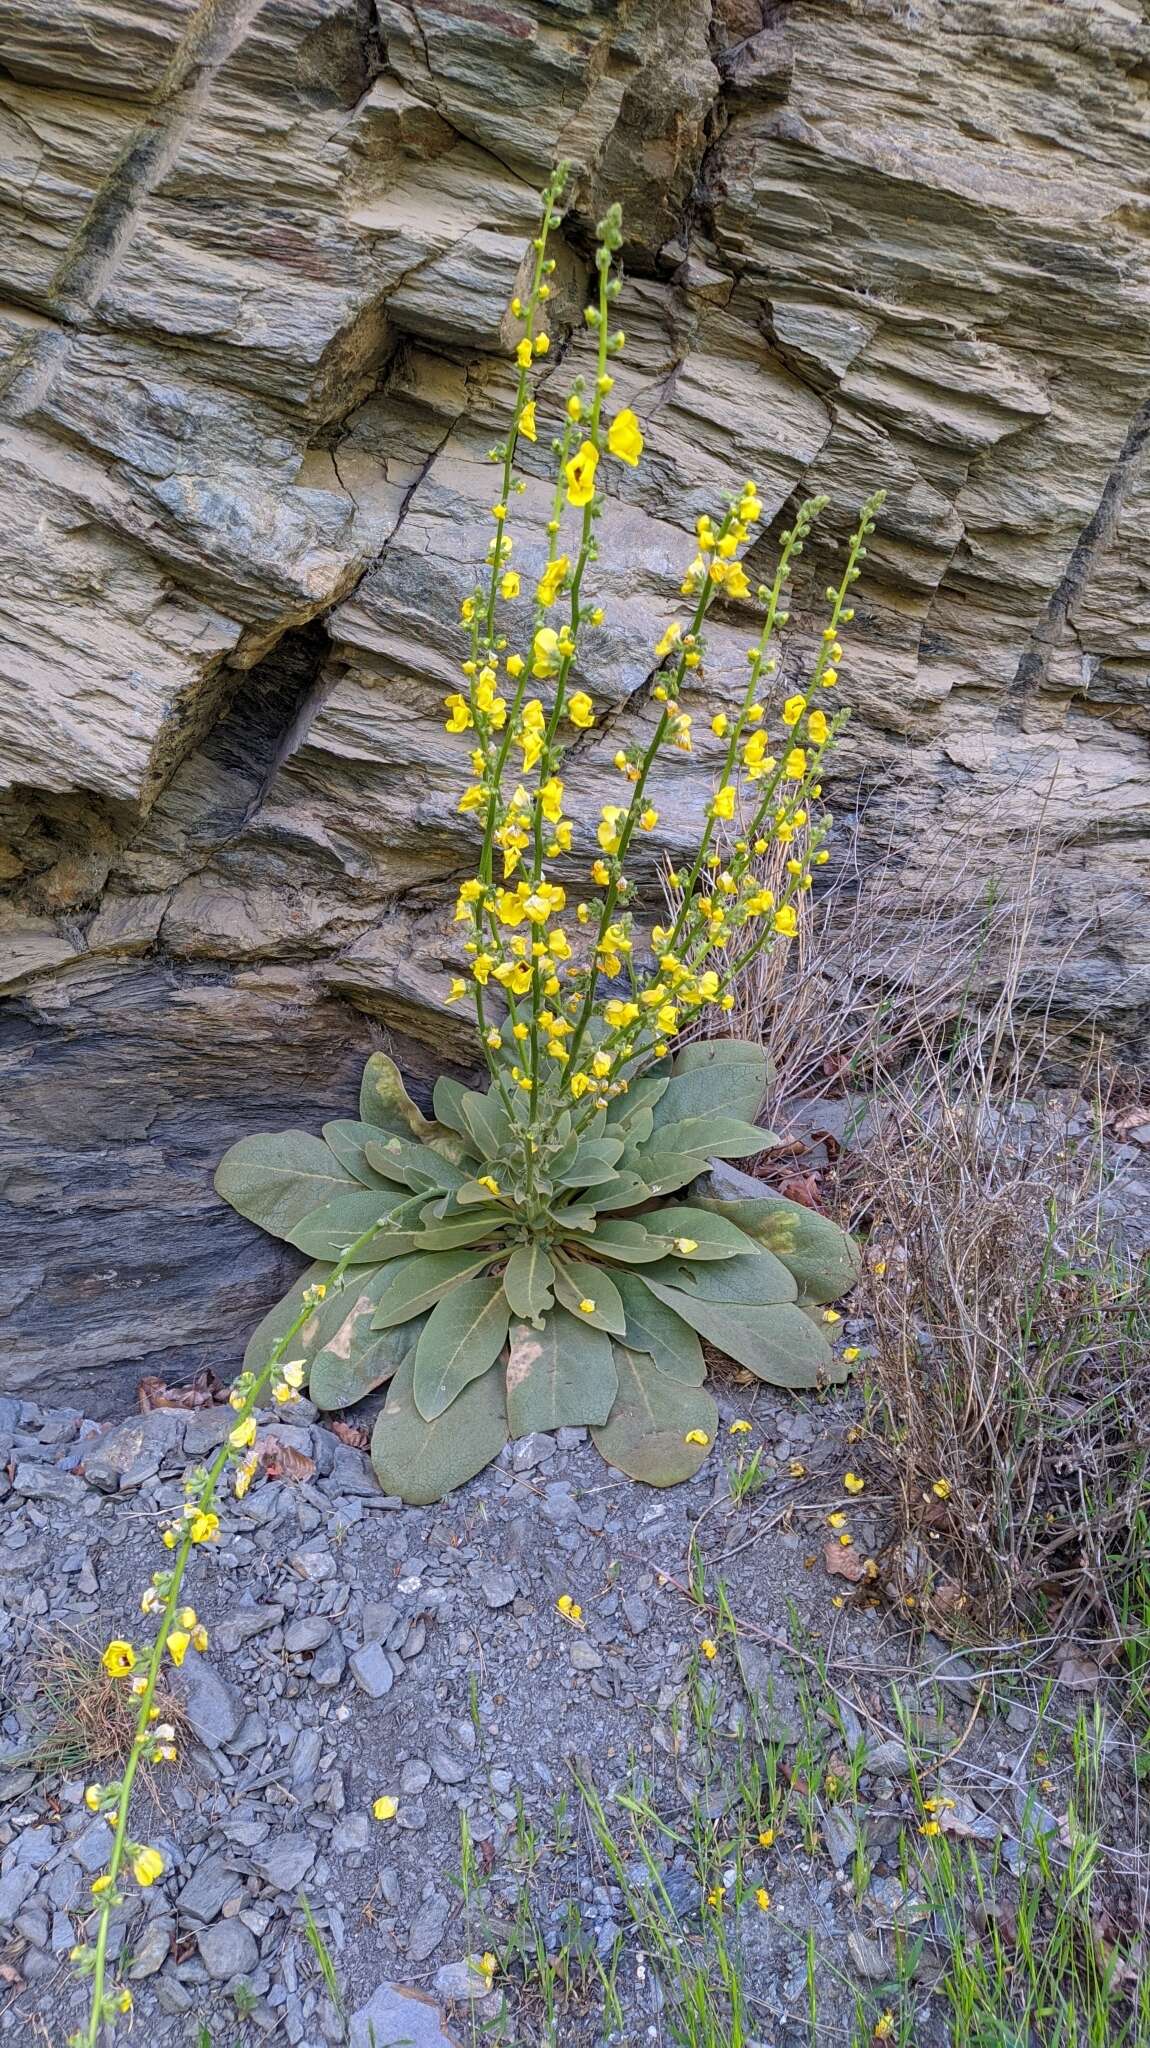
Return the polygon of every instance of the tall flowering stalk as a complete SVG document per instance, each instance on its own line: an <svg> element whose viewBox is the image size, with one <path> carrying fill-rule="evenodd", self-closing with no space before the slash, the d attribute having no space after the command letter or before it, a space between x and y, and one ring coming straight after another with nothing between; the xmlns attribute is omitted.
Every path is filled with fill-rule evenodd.
<svg viewBox="0 0 1150 2048"><path fill-rule="evenodd" d="M303 1361L287 1357L301 1331L327 1296L338 1292L359 1247L351 1245L328 1279L303 1291L299 1314L274 1345L261 1371L239 1376L228 1397L237 1417L213 1462L185 1474L183 1512L161 1529L161 1541L172 1554L171 1564L154 1572L139 1601L142 1615L158 1619L155 1636L145 1647L119 1637L108 1642L101 1661L111 1677L129 1686L138 1699L133 1739L121 1778L87 1786L84 1799L91 1812L104 1814L112 1830L108 1868L92 1882L96 1924L90 1938L72 1950L71 1960L81 1974L92 1979L87 2025L69 2036L69 2048L97 2048L102 2027L133 2011L132 1993L126 1984L108 1985L109 1937L113 1913L124 1901L128 1879L147 1888L165 1873L164 1857L156 1848L133 1840L128 1827L134 1781L141 1766L178 1761L174 1728L160 1723L155 1697L166 1663L180 1667L190 1646L203 1653L208 1647L208 1633L183 1598L185 1574L194 1549L217 1541L220 1525L215 1503L221 1482L231 1468L235 1497L243 1498L256 1472L256 1410L266 1398L285 1406L297 1400L307 1372Z"/></svg>

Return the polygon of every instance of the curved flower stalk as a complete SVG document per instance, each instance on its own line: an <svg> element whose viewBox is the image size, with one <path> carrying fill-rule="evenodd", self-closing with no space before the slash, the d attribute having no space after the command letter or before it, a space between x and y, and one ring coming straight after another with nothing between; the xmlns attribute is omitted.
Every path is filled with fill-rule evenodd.
<svg viewBox="0 0 1150 2048"><path fill-rule="evenodd" d="M832 821L821 803L823 761L848 716L836 706L844 633L881 492L862 509L807 680L771 715L768 700L787 583L826 499L804 502L781 539L773 582L753 588L746 561L763 516L752 480L699 522L673 616L653 647L650 734L615 753L620 795L588 822L569 814L563 759L573 739L596 730L597 705L577 677L582 648L604 618L591 590L605 475L638 466L645 441L636 411L616 404L614 366L627 337L612 325L623 226L617 206L597 226L596 291L585 312L595 363L559 392L531 381L551 347L546 321L565 174L548 183L527 293L510 307L521 328L511 426L491 455L499 473L484 567L462 606L461 686L445 699L447 732L469 737L471 777L457 804L462 830L476 832L477 859L455 902L463 962L445 1000L470 1004L490 1084L484 1093L441 1078L428 1120L382 1054L367 1063L358 1120L240 1142L221 1163L216 1187L243 1214L310 1254L321 1277L388 1192L389 1214L356 1254L359 1290L315 1319L305 1350L311 1396L322 1409L343 1407L390 1380L371 1450L383 1486L411 1502L434 1501L495 1457L510 1434L588 1423L605 1458L637 1478L664 1485L694 1472L715 1436L700 1338L771 1382L803 1388L845 1376L848 1363L831 1348L832 1302L854 1280L854 1248L829 1220L774 1197L732 1204L711 1198L703 1178L712 1159L756 1156L774 1141L755 1124L768 1076L759 1047L697 1032L701 1015L729 1013L740 976L760 952L793 939ZM655 776L663 755L690 754L697 741L687 703L705 684L711 606L757 600L763 608L738 709L714 711L708 743L720 741L718 772L692 861L667 873L671 922L642 930L628 857L659 822ZM551 428L552 484L544 557L532 571L516 563L513 510L521 443L537 444ZM273 1337L292 1296L252 1339Z"/></svg>
<svg viewBox="0 0 1150 2048"><path fill-rule="evenodd" d="M297 1400L306 1375L303 1359L288 1357L325 1300L338 1299L346 1276L371 1232L364 1232L361 1243L351 1244L326 1279L301 1288L296 1313L277 1337L260 1371L243 1373L228 1396L236 1418L213 1462L185 1474L183 1511L163 1527L160 1538L172 1561L154 1573L139 1599L142 1616L158 1619L155 1636L145 1647L119 1637L108 1642L101 1659L110 1677L129 1686L138 1703L133 1739L121 1778L87 1786L84 1800L91 1812L104 1815L112 1831L108 1866L91 1885L95 1914L94 1933L70 1953L74 1966L91 1981L88 2023L69 2037L68 2048L97 2048L103 2027L132 2012L132 1994L127 1984L108 1985L110 1927L114 1911L123 1902L128 1881L146 1889L165 1873L164 1857L158 1849L130 1838L128 1811L139 1766L178 1761L174 1728L161 1723L154 1698L166 1661L179 1668L190 1646L201 1652L208 1648L208 1633L183 1598L185 1571L194 1550L217 1540L220 1524L216 1504L220 1483L231 1468L235 1495L242 1499L256 1471L256 1409L266 1397L286 1406Z"/></svg>

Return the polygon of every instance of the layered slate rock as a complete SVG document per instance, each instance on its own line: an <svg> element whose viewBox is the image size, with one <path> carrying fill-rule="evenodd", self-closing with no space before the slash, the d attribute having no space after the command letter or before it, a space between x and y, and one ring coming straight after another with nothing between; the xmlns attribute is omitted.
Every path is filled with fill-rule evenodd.
<svg viewBox="0 0 1150 2048"><path fill-rule="evenodd" d="M316 1122L346 1106L346 1077L382 1026L418 1076L466 1055L441 1004L454 944L448 905L472 848L453 807L464 753L442 730L441 695L455 683L456 619L491 492L485 458L512 384L506 306L527 261L537 188L558 155L574 162L541 410L588 348L580 321L591 225L609 198L623 201L628 237L620 398L641 415L648 451L640 471L612 476L599 573L609 624L588 645L583 679L608 713L571 751L567 780L589 807L609 794L611 756L648 718L649 649L673 604L695 517L731 480L754 475L776 531L799 495L830 491L826 536L792 594L789 676L817 631L817 601L856 502L878 482L891 493L868 564L845 687L855 713L833 771L837 807L861 810L860 864L884 849L893 949L939 891L1009 891L1037 853L1041 906L1027 995L1074 1020L1101 1019L1143 1057L1150 1000L1148 691L1150 296L1146 233L1150 35L1137 9L932 0L915 11L835 0L625 0L627 4L378 0L13 0L0 21L1 451L7 496L0 546L0 1041L5 1270L0 1283L0 1381L73 1385L112 1410L149 1362L174 1373L234 1363L248 1324L284 1282L277 1252L214 1202L209 1167L244 1129ZM646 861L689 844L714 767L706 742L669 772ZM706 702L734 695L751 613L729 605L716 615ZM541 552L543 486L521 499L524 565Z"/></svg>

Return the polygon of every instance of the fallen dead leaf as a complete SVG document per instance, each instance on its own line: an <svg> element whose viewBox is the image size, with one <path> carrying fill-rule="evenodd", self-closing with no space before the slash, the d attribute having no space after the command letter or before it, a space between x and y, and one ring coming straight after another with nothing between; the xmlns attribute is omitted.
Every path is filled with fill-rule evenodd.
<svg viewBox="0 0 1150 2048"><path fill-rule="evenodd" d="M256 1449L264 1464L268 1478L280 1478L297 1483L307 1481L314 1476L316 1469L315 1461L311 1457L292 1446L285 1444L272 1434L257 1438Z"/></svg>
<svg viewBox="0 0 1150 2048"><path fill-rule="evenodd" d="M1059 1683L1071 1689L1089 1691L1095 1690L1101 1681L1102 1673L1094 1659L1077 1649L1066 1652L1060 1663L1057 1676Z"/></svg>
<svg viewBox="0 0 1150 2048"><path fill-rule="evenodd" d="M370 1440L370 1433L366 1428L341 1420L336 1420L331 1425L332 1432L338 1440L353 1448L366 1449Z"/></svg>
<svg viewBox="0 0 1150 2048"><path fill-rule="evenodd" d="M139 1408L144 1414L159 1408L187 1410L196 1409L223 1402L228 1396L223 1383L210 1368L204 1368L188 1386L170 1387L157 1375L143 1376L138 1383L137 1394Z"/></svg>
<svg viewBox="0 0 1150 2048"><path fill-rule="evenodd" d="M856 1552L854 1547L845 1548L834 1539L826 1544L823 1555L827 1575L841 1577L853 1583L859 1583L868 1577L864 1557Z"/></svg>

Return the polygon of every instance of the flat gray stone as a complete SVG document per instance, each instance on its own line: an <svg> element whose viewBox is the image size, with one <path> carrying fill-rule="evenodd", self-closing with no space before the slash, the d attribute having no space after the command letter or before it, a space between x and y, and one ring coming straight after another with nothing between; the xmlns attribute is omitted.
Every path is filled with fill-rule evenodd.
<svg viewBox="0 0 1150 2048"><path fill-rule="evenodd" d="M480 1582L480 1587L488 1607L493 1610L498 1610L509 1605L514 1601L517 1591L516 1581L509 1572L493 1569L483 1573Z"/></svg>
<svg viewBox="0 0 1150 2048"><path fill-rule="evenodd" d="M370 1699L384 1698L391 1690L394 1684L394 1673L386 1653L378 1642L366 1643L350 1657L350 1669L357 1683Z"/></svg>
<svg viewBox="0 0 1150 2048"><path fill-rule="evenodd" d="M131 1960L126 1973L131 1982L140 1981L152 1975L162 1967L169 1955L174 1928L171 1921L159 1917L149 1922L141 1935L131 1942Z"/></svg>
<svg viewBox="0 0 1150 2048"><path fill-rule="evenodd" d="M314 1840L303 1834L291 1834L278 1837L265 1844L252 1857L253 1868L269 1886L278 1891L291 1891L303 1881L315 1861L317 1847Z"/></svg>
<svg viewBox="0 0 1150 2048"><path fill-rule="evenodd" d="M183 1667L171 1675L172 1690L178 1696L193 1732L209 1748L220 1749L237 1734L244 1718L244 1705L236 1690L194 1651L188 1651Z"/></svg>
<svg viewBox="0 0 1150 2048"><path fill-rule="evenodd" d="M202 1860L177 1898L177 1909L182 1918L192 1922L205 1923L215 1920L226 1903L240 1895L244 1888L244 1878L229 1867L222 1852L208 1855Z"/></svg>
<svg viewBox="0 0 1150 2048"><path fill-rule="evenodd" d="M448 1901L442 1894L435 1893L422 1902L413 1919L408 1939L408 1955L411 1962L420 1963L426 1960L438 1945L443 1933L450 1909Z"/></svg>
<svg viewBox="0 0 1150 2048"><path fill-rule="evenodd" d="M187 1419L184 1413L169 1409L157 1409L148 1413L132 1416L110 1430L84 1453L84 1476L90 1486L106 1493L137 1488L158 1472L165 1456L183 1447Z"/></svg>
<svg viewBox="0 0 1150 2048"><path fill-rule="evenodd" d="M197 1946L208 1973L214 1980L227 1982L250 1975L259 1962L258 1946L252 1932L237 1918L219 1920L201 1930L197 1936Z"/></svg>
<svg viewBox="0 0 1150 2048"><path fill-rule="evenodd" d="M16 1864L0 1881L0 1925L8 1926L15 1920L27 1898L35 1886L37 1879L35 1868Z"/></svg>
<svg viewBox="0 0 1150 2048"><path fill-rule="evenodd" d="M458 2035L447 2030L437 2003L419 1990L385 1982L376 1991L370 2001L350 2017L349 2048L390 2048L393 2043L402 2043L404 2048L461 2048Z"/></svg>
<svg viewBox="0 0 1150 2048"><path fill-rule="evenodd" d="M285 1632L284 1644L287 1651L294 1654L314 1651L327 1642L332 1633L332 1623L323 1616L300 1616L291 1622Z"/></svg>

